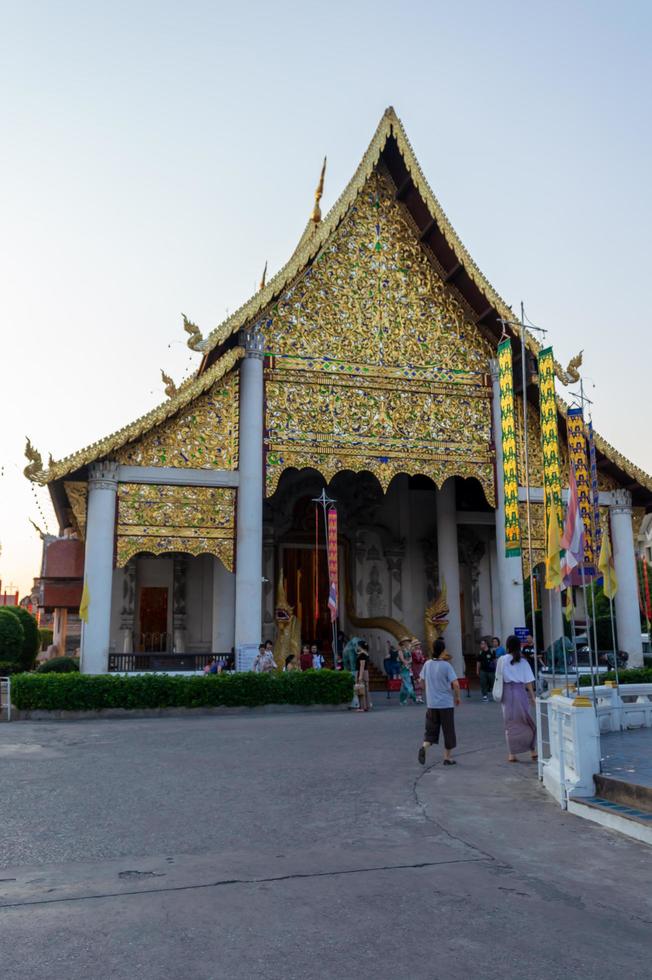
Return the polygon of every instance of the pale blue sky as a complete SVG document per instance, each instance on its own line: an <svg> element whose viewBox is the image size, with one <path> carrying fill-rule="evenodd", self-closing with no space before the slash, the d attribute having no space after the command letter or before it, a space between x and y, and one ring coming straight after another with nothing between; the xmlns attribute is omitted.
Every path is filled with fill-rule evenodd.
<svg viewBox="0 0 652 980"><path fill-rule="evenodd" d="M124 425L161 400L160 367L179 379L195 360L184 345L180 314L183 310L207 332L254 291L266 258L273 274L286 260L307 220L322 156L330 157L323 209L332 204L354 171L386 105L394 104L431 185L476 262L514 310L523 298L531 319L549 328L548 338L562 362L584 346L586 374L596 383L594 421L606 439L650 471L650 373L649 230L652 220L650 117L652 5L642 2L498 2L311 3L34 2L0 3L0 329L3 373L0 438L0 578L25 590L38 570L39 545L27 518L40 519L29 486L22 478L24 435L58 458ZM55 525L45 489L37 493L52 529Z"/></svg>

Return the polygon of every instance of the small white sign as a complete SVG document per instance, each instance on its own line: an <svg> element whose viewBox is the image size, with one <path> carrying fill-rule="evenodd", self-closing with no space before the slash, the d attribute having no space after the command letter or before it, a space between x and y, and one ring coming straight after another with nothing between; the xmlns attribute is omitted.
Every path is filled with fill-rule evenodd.
<svg viewBox="0 0 652 980"><path fill-rule="evenodd" d="M236 672L247 672L252 670L254 661L258 653L258 644L243 644L236 649Z"/></svg>

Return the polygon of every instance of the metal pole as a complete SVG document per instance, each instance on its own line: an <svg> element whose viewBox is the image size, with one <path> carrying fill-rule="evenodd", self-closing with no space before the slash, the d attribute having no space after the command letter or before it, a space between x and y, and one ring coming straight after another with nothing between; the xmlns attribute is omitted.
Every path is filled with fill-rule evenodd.
<svg viewBox="0 0 652 980"><path fill-rule="evenodd" d="M526 506L528 541L528 549L532 627L532 632L534 651L535 690L539 692L538 663L538 648L536 628L534 574L532 548L531 513L530 506L529 473L528 432L528 416L526 356L524 305L521 301L520 339L521 348L522 397L523 401L523 428L524 462Z"/></svg>
<svg viewBox="0 0 652 980"><path fill-rule="evenodd" d="M609 598L612 639L614 658L614 667L616 678L616 687L619 695L619 678L617 656L617 648L616 641L615 624L613 606L613 599Z"/></svg>
<svg viewBox="0 0 652 980"><path fill-rule="evenodd" d="M592 694L595 714L597 719L597 701L596 697L593 654L590 633L588 626L588 607L586 583L585 578L584 563L582 562L580 566L584 605L585 609L586 629L587 641L589 649ZM597 673L597 662L596 664L596 675Z"/></svg>

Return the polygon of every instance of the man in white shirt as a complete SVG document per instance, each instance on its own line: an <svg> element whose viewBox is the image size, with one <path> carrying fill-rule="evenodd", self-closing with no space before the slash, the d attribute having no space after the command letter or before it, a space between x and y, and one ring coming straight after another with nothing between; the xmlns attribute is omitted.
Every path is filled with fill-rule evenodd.
<svg viewBox="0 0 652 980"><path fill-rule="evenodd" d="M456 738L454 720L454 707L460 704L460 689L457 677L450 663L450 656L446 650L444 641L440 639L434 643L433 659L426 662L422 668L421 679L425 683L427 708L424 741L418 753L418 761L424 766L426 759L426 751L433 744L438 744L440 733L443 729L444 743L444 766L456 765L450 754L456 746Z"/></svg>

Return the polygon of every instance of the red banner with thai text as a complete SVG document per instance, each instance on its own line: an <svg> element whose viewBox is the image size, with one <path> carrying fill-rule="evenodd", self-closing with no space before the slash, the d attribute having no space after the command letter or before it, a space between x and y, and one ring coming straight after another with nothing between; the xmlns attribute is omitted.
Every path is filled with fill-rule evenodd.
<svg viewBox="0 0 652 980"><path fill-rule="evenodd" d="M329 591L328 604L332 623L337 619L338 611L338 529L337 512L334 506L328 510L328 539L327 546L329 581Z"/></svg>

